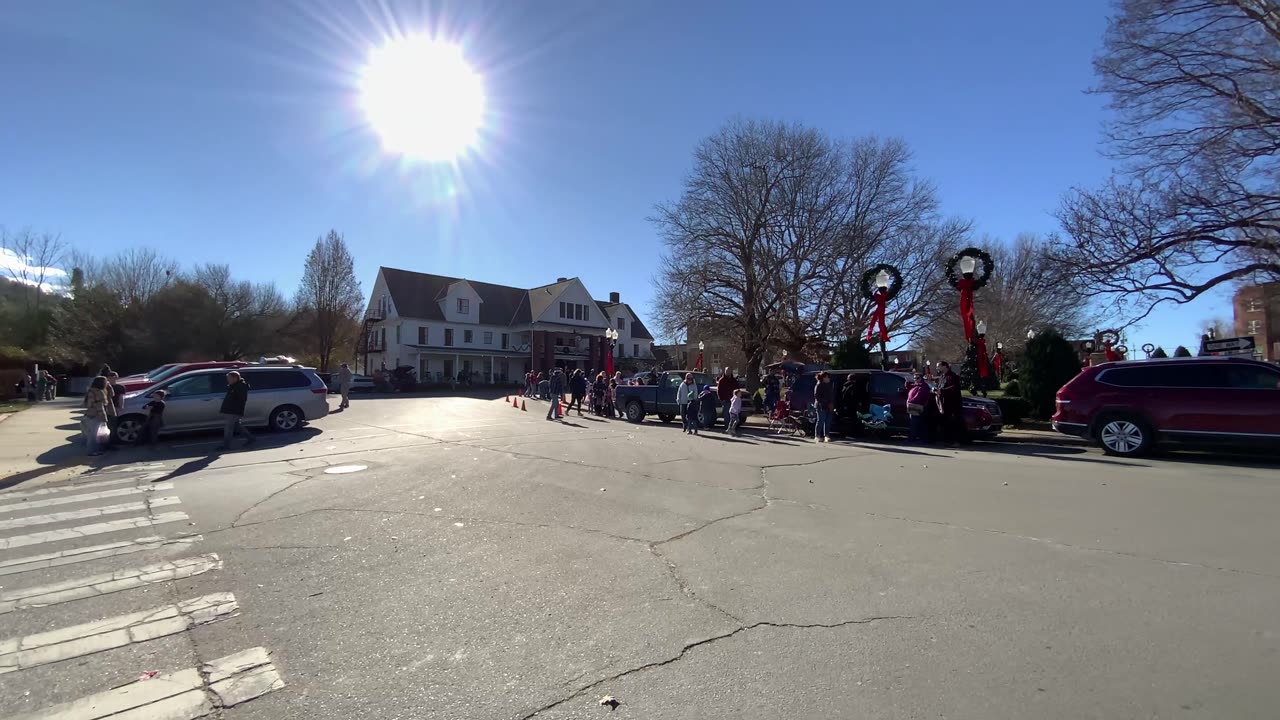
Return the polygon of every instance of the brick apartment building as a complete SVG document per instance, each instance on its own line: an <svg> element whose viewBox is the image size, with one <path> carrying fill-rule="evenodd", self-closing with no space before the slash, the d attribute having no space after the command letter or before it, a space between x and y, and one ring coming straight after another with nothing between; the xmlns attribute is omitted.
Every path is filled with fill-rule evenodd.
<svg viewBox="0 0 1280 720"><path fill-rule="evenodd" d="M384 267L377 276L367 307L358 358L359 369L367 374L404 365L413 367L420 382L488 384L514 382L531 370L545 371L555 367L604 370L608 353L605 329L616 329L619 334L613 353L616 369L647 367L653 363L653 338L633 309L612 292L608 302L595 301L578 278L561 278L552 284L526 289Z"/></svg>
<svg viewBox="0 0 1280 720"><path fill-rule="evenodd" d="M1237 336L1254 336L1256 348L1254 358L1280 362L1280 282L1272 282L1244 287L1237 291L1233 298L1234 320L1235 332Z"/></svg>

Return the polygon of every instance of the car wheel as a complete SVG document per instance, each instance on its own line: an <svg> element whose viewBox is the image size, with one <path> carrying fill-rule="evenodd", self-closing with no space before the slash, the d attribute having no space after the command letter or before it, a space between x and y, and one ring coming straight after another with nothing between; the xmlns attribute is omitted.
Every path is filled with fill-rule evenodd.
<svg viewBox="0 0 1280 720"><path fill-rule="evenodd" d="M1152 432L1145 422L1132 416L1124 415L1110 415L1099 420L1096 436L1106 454L1122 457L1133 457L1145 453L1152 444Z"/></svg>
<svg viewBox="0 0 1280 720"><path fill-rule="evenodd" d="M668 423L672 422L675 418L675 416L670 414L659 414L658 417L660 421L664 423Z"/></svg>
<svg viewBox="0 0 1280 720"><path fill-rule="evenodd" d="M144 436L146 420L143 416L131 415L120 419L117 425L115 439L122 444L135 444L141 441Z"/></svg>
<svg viewBox="0 0 1280 720"><path fill-rule="evenodd" d="M628 421L635 423L639 423L643 421L645 415L643 406L641 402L637 400L632 400L625 406L626 414Z"/></svg>
<svg viewBox="0 0 1280 720"><path fill-rule="evenodd" d="M269 426L271 430L279 432L286 432L297 430L301 425L303 421L303 415L301 410L295 406L287 405L275 409L271 414L269 422Z"/></svg>

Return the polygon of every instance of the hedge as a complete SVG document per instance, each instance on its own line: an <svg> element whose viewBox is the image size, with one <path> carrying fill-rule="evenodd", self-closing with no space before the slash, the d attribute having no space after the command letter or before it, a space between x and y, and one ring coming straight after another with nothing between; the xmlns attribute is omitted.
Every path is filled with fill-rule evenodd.
<svg viewBox="0 0 1280 720"><path fill-rule="evenodd" d="M1031 407L1029 402L1025 398L1007 396L995 399L999 406L1003 417L1004 424L1009 425L1016 425L1021 423L1030 413Z"/></svg>

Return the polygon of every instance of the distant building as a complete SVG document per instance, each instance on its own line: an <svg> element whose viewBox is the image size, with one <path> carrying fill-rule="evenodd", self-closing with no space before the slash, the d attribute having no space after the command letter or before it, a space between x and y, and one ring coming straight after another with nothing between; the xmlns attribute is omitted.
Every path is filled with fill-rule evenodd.
<svg viewBox="0 0 1280 720"><path fill-rule="evenodd" d="M1234 328L1237 336L1252 336L1255 340L1255 358L1276 361L1280 360L1280 281L1243 287L1236 292L1233 299L1234 319Z"/></svg>
<svg viewBox="0 0 1280 720"><path fill-rule="evenodd" d="M595 301L578 278L561 278L552 284L526 289L384 267L378 272L366 311L358 361L366 373L410 365L421 382L486 384L513 382L530 370L545 371L555 368L605 370L608 351L605 329L616 329L619 334L613 353L616 370L653 361L653 338L633 309L612 292L608 303Z"/></svg>

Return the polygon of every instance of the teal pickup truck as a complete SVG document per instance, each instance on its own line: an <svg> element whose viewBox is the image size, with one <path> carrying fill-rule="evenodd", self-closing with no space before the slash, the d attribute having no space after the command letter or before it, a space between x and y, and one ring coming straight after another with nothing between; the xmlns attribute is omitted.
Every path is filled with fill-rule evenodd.
<svg viewBox="0 0 1280 720"><path fill-rule="evenodd" d="M635 423L642 422L647 415L655 415L663 422L672 422L678 415L679 409L676 403L676 391L687 373L692 372L699 391L708 384L715 388L715 378L705 372L697 371L665 371L657 374L657 384L618 385L615 404L623 409L628 420ZM714 417L701 417L703 427L709 427Z"/></svg>

